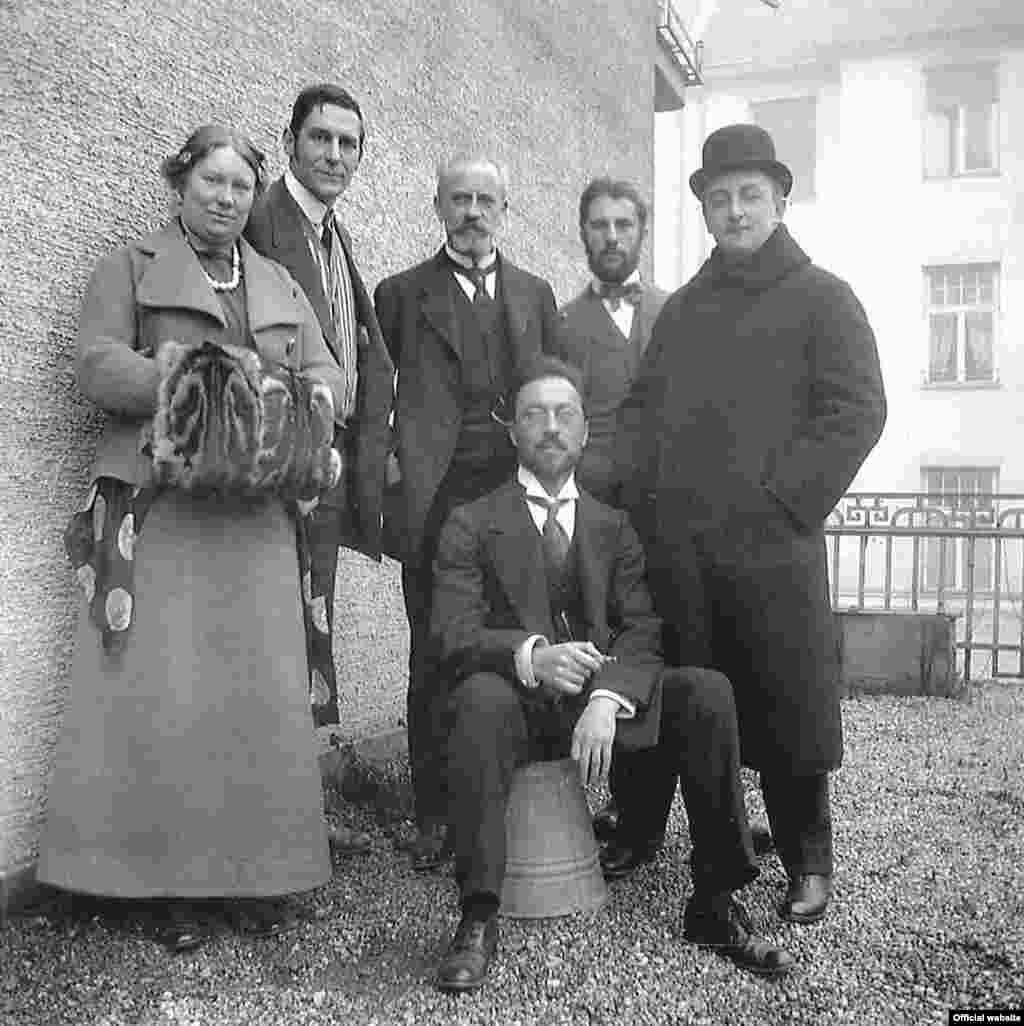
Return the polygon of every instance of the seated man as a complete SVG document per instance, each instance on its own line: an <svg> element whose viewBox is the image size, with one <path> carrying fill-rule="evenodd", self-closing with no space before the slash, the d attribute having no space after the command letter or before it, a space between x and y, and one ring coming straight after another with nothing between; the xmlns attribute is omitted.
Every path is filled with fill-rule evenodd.
<svg viewBox="0 0 1024 1026"><path fill-rule="evenodd" d="M743 968L766 975L782 975L794 966L791 955L755 937L732 893L757 875L740 785L736 716L729 680L715 671L699 669L666 670L660 653L660 629L644 579L643 551L628 518L578 489L573 475L588 435L577 370L551 357L539 357L527 370L509 406L515 417L509 431L520 461L515 479L479 500L454 510L442 531L436 563L432 625L452 688L449 744L450 830L461 897L461 920L438 972L437 985L450 992L481 986L497 944L497 916L505 870L507 804L514 768L533 759L574 757L588 786L606 779L615 745L641 747L659 743L675 753L693 839L692 869L694 892L685 909L684 928L687 939L725 954Z"/></svg>

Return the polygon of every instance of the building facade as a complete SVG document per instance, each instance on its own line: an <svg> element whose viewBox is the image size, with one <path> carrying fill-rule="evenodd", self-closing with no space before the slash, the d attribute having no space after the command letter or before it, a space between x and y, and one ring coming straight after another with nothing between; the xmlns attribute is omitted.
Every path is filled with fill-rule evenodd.
<svg viewBox="0 0 1024 1026"><path fill-rule="evenodd" d="M677 231L656 236L655 274L663 286L677 286L696 270L713 245L685 181L699 164L701 140L718 126L737 121L755 121L769 130L796 179L786 221L811 258L848 280L865 305L877 335L890 406L886 432L854 483L860 491L935 491L949 507L977 492L1024 492L1024 203L1024 7L1004 0L985 0L973 5L890 0L867 6L787 0L777 9L737 0L705 5L703 87L689 91L685 111L660 116L656 131L656 203L682 206Z"/></svg>

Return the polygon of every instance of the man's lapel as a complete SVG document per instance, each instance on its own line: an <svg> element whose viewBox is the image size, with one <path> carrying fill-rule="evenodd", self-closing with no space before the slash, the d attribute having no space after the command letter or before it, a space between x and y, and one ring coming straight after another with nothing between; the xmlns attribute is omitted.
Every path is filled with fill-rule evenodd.
<svg viewBox="0 0 1024 1026"><path fill-rule="evenodd" d="M640 356L642 356L650 339L654 323L660 310L655 298L651 293L651 288L646 282L639 306L635 310L632 336L631 341L635 342Z"/></svg>
<svg viewBox="0 0 1024 1026"><path fill-rule="evenodd" d="M606 529L610 521L606 512L589 494L581 490L576 512L575 530L581 591L587 625L587 638L604 652L609 643L608 612L608 587L607 556L615 540L606 535Z"/></svg>
<svg viewBox="0 0 1024 1026"><path fill-rule="evenodd" d="M494 569L507 597L519 615L522 627L530 633L553 637L553 630L543 553L540 536L527 508L522 489L516 481L511 481L494 498L493 515L489 528L490 542L492 546Z"/></svg>
<svg viewBox="0 0 1024 1026"><path fill-rule="evenodd" d="M462 352L455 312L450 289L451 272L448 268L443 248L428 267L419 292L419 299L424 316L444 342L448 344L458 358L462 360Z"/></svg>
<svg viewBox="0 0 1024 1026"><path fill-rule="evenodd" d="M320 266L310 247L310 242L304 226L305 216L285 185L283 177L272 184L268 198L268 206L271 213L273 252L267 255L286 266L311 303L331 352L337 360L337 341L328 298L324 290Z"/></svg>
<svg viewBox="0 0 1024 1026"><path fill-rule="evenodd" d="M356 323L366 326L372 323L372 319L375 315L370 297L352 256L350 242L347 231L339 230L337 234L341 241L343 252L352 286L355 306Z"/></svg>
<svg viewBox="0 0 1024 1026"><path fill-rule="evenodd" d="M523 367L534 354L540 351L540 332L534 329L531 316L534 308L534 287L530 277L505 258L500 258L501 289L510 346L516 367Z"/></svg>
<svg viewBox="0 0 1024 1026"><path fill-rule="evenodd" d="M602 301L592 288L588 285L582 311L587 320L586 325L588 333L597 341L616 349L621 349L626 341L621 331Z"/></svg>

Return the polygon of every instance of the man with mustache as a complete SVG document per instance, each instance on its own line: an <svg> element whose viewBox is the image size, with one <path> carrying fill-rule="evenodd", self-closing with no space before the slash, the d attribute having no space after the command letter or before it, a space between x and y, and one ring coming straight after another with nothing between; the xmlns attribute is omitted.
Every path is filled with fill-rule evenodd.
<svg viewBox="0 0 1024 1026"><path fill-rule="evenodd" d="M778 977L794 968L790 954L756 936L732 893L758 876L740 788L735 708L729 681L720 673L694 666L666 669L662 656L661 631L645 581L641 544L625 513L602 504L577 485L574 474L588 436L579 371L559 360L541 355L525 372L508 405L518 468L497 490L453 511L442 531L435 566L433 630L440 644L452 713L449 762L450 818L462 917L436 977L441 990L459 992L481 987L497 947L499 906L506 869L506 813L514 768L530 761L574 758L586 785L602 784L625 746L643 749L659 742L672 756L672 770L680 776L694 843L689 867L694 891L681 915L685 938L733 960L742 970Z"/></svg>
<svg viewBox="0 0 1024 1026"><path fill-rule="evenodd" d="M324 83L303 88L294 102L290 121L281 136L289 167L254 206L244 234L256 250L286 267L303 289L316 314L329 349L345 377L345 423L337 432L334 443L344 461L342 480L302 522L309 562L308 588L304 582L311 698L316 725L339 723L336 676L332 643L337 556L341 544L381 560L381 513L393 391L393 367L382 338L371 300L353 259L351 241L336 212L336 204L356 173L363 155L365 127L359 104L340 86ZM339 829L332 838L337 849L361 850L369 846L369 837Z"/></svg>
<svg viewBox="0 0 1024 1026"><path fill-rule="evenodd" d="M426 261L379 283L374 299L384 339L398 372L394 454L390 463L385 528L387 551L402 561L402 585L410 632L410 648L407 728L419 838L413 850L414 869L435 869L445 858L443 834L447 815L442 773L444 730L436 656L429 638L433 561L440 529L452 507L486 494L509 476L516 461L505 427L504 396L519 369L536 353L559 351L555 300L549 284L515 266L496 248L508 211L507 171L489 158L457 156L439 164L434 209L446 237L441 249Z"/></svg>

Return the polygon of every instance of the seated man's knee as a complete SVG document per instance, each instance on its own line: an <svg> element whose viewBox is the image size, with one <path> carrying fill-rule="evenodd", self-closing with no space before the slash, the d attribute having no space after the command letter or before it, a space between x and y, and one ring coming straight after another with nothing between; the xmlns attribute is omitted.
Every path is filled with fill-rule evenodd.
<svg viewBox="0 0 1024 1026"><path fill-rule="evenodd" d="M499 674L487 672L470 674L457 684L450 697L450 707L453 726L463 725L478 729L485 723L503 724L510 716L521 716L520 703L512 683Z"/></svg>
<svg viewBox="0 0 1024 1026"><path fill-rule="evenodd" d="M667 708L684 709L690 717L709 717L735 721L736 713L733 689L730 680L721 672L710 668L688 666L667 670L663 679L663 701Z"/></svg>

